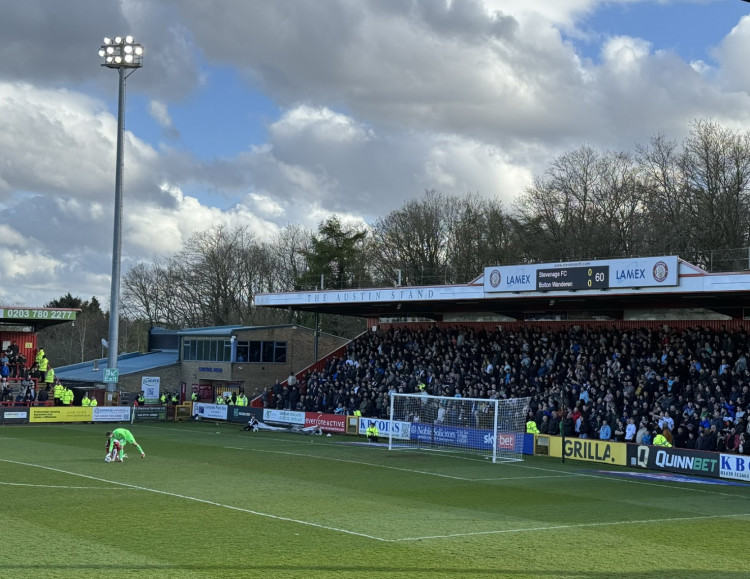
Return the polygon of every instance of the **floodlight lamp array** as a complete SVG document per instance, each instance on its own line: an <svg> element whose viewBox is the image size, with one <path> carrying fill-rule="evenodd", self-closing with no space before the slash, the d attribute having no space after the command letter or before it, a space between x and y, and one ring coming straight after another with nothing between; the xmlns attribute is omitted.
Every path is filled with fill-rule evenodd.
<svg viewBox="0 0 750 579"><path fill-rule="evenodd" d="M128 35L124 37L118 36L113 38L105 37L99 51L99 56L103 59L102 66L113 68L138 68L143 66L143 45L134 42L133 36Z"/></svg>

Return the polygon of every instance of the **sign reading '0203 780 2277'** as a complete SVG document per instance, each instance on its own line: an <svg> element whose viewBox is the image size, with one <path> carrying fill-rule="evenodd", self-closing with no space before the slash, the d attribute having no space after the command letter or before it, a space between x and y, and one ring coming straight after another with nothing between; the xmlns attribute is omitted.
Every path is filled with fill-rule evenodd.
<svg viewBox="0 0 750 579"><path fill-rule="evenodd" d="M0 308L0 319L21 321L28 320L32 321L43 320L76 321L77 310L67 309L41 308Z"/></svg>

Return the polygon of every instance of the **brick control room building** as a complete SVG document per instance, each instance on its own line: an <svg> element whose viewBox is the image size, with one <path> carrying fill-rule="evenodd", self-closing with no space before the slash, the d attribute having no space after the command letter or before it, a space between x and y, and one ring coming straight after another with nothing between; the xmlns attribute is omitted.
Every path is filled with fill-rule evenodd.
<svg viewBox="0 0 750 579"><path fill-rule="evenodd" d="M179 352L181 379L189 392L194 385L198 388L203 400L218 392L235 391L242 386L250 399L261 392L264 386L272 386L276 380L284 381L292 372L297 373L313 364L319 359L345 346L349 340L321 332L318 338L317 360L315 354L315 331L301 325L279 325L275 326L228 326L180 330L176 332L179 339Z"/></svg>

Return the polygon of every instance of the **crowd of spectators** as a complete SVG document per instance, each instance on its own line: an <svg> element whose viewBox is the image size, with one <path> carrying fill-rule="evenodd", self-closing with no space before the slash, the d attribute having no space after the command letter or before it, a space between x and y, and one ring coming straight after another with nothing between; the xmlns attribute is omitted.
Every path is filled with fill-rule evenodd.
<svg viewBox="0 0 750 579"><path fill-rule="evenodd" d="M55 378L54 371L42 348L39 349L33 362L30 366L14 340L4 350L0 350L0 401L21 404L26 404L34 402L46 402L50 397L50 393L59 380Z"/></svg>
<svg viewBox="0 0 750 579"><path fill-rule="evenodd" d="M750 454L750 426L748 414L750 399L749 341L745 330L734 332L701 326L679 330L658 327L628 330L576 327L478 330L436 326L425 328L396 327L364 334L349 344L346 356L329 359L321 370L308 373L298 381L293 377L261 392L264 407L350 415L359 410L363 416L388 417L390 392L424 392L434 395L469 398L531 398L527 420L533 420L541 433L650 444L658 434L677 447Z"/></svg>

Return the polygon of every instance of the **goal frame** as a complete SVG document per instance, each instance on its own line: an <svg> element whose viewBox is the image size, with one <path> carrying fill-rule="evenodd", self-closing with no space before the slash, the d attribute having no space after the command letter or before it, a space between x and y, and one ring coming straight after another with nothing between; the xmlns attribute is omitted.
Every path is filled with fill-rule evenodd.
<svg viewBox="0 0 750 579"><path fill-rule="evenodd" d="M391 393L390 398L388 425L388 450L418 450L449 451L455 453L465 453L483 456L494 463L501 462L523 462L523 450L526 416L530 398L488 399L436 396L411 393ZM491 423L482 427L480 425L441 423L436 420L427 422L410 420L405 416L397 416L396 401L401 398L413 409L419 409L418 405L437 404L438 407L442 405L488 405L492 416ZM463 441L464 444L451 444L451 439Z"/></svg>

